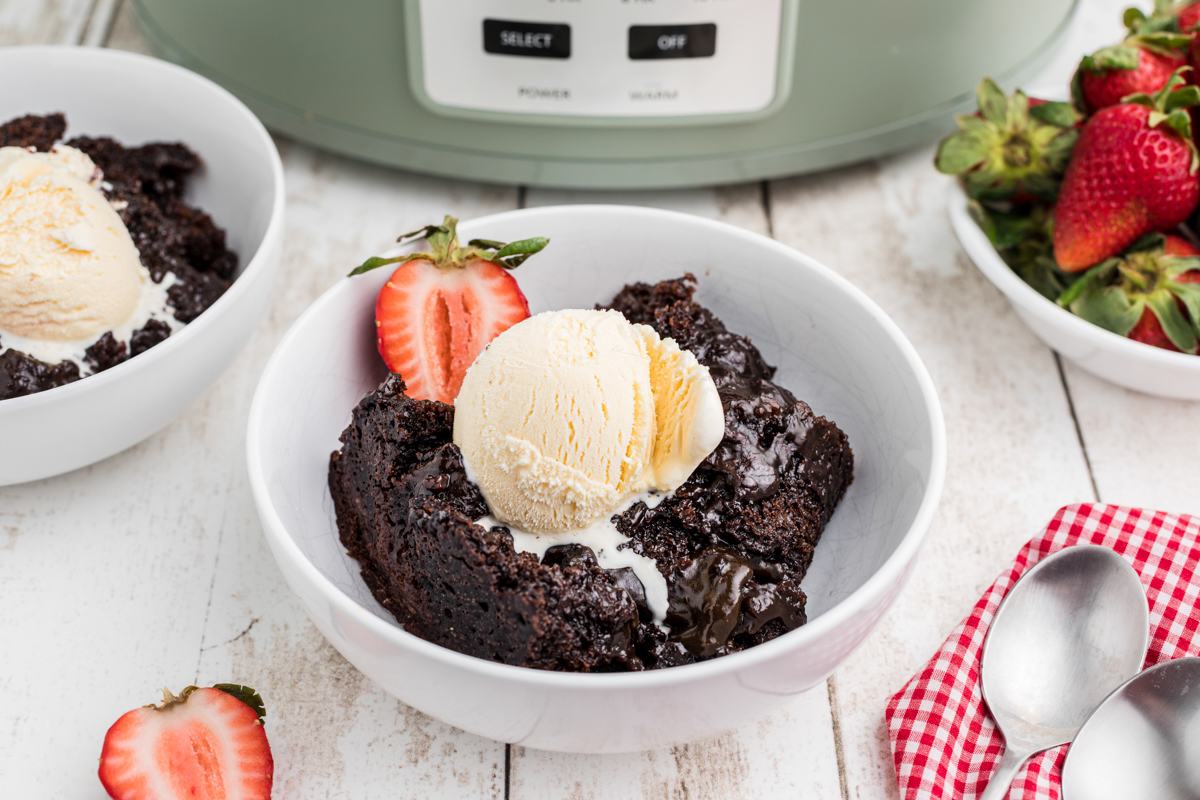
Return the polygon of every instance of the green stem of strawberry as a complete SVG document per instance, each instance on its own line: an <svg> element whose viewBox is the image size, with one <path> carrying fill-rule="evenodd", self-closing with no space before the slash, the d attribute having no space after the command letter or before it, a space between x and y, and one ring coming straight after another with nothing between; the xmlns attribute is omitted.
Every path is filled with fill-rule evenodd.
<svg viewBox="0 0 1200 800"><path fill-rule="evenodd" d="M457 219L446 215L442 225L429 225L421 229L400 236L396 242L403 243L426 239L431 247L430 251L414 253L388 258L370 257L348 274L354 276L387 265L422 259L430 260L437 267L447 269L464 267L469 260L477 258L496 263L507 269L514 269L519 266L530 256L542 250L549 242L548 238L536 237L509 243L479 239L470 240L465 247L458 244Z"/></svg>
<svg viewBox="0 0 1200 800"><path fill-rule="evenodd" d="M215 684L212 688L217 689L236 698L254 710L261 722L266 716L265 705L260 695L252 688L238 684ZM163 700L161 705L151 703L143 707L162 711L177 705L185 704L190 696L201 687L190 685L176 695L167 687L162 688Z"/></svg>

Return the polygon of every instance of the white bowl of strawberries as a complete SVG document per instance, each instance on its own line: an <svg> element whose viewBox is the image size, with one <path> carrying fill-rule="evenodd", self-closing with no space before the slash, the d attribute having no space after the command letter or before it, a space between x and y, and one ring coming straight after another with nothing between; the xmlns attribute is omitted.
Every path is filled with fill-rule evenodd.
<svg viewBox="0 0 1200 800"><path fill-rule="evenodd" d="M949 212L952 225L963 248L978 268L1007 298L1022 321L1051 348L1089 372L1118 385L1153 395L1181 399L1200 400L1200 357L1143 343L1104 329L1074 314L1041 294L1018 276L999 254L985 233L970 215L968 197L956 185L950 193Z"/></svg>
<svg viewBox="0 0 1200 800"><path fill-rule="evenodd" d="M985 78L978 87L979 113L958 117L959 130L942 140L934 166L960 180L950 199L950 216L958 238L977 266L1008 298L1022 319L1050 346L1086 370L1124 387L1171 398L1200 399L1200 252L1193 230L1200 201L1200 162L1191 121L1200 100L1193 72L1199 58L1200 3L1182 8L1163 6L1147 17L1135 8L1124 12L1130 35L1121 43L1084 57L1071 84L1071 103L1029 99L1019 90L1006 97L995 83Z"/></svg>

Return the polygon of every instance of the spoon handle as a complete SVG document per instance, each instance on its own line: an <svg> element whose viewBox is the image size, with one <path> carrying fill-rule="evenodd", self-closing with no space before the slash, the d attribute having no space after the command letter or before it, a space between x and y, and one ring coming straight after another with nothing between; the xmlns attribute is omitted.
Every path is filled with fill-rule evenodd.
<svg viewBox="0 0 1200 800"><path fill-rule="evenodd" d="M979 796L978 800L1004 800L1007 796L1012 782L1020 768L1032 753L1016 753L1012 747L1006 747L1002 760L992 776L984 792Z"/></svg>

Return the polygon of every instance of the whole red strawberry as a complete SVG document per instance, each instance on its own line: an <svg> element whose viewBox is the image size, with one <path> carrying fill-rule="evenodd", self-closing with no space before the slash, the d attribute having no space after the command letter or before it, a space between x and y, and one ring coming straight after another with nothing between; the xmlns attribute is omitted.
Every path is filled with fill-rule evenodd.
<svg viewBox="0 0 1200 800"><path fill-rule="evenodd" d="M548 239L534 238L508 243L474 239L465 246L459 246L455 218L446 216L441 226L432 225L399 238L399 243L426 237L432 251L389 258L371 258L351 272L352 276L389 264L400 263L377 297L375 320L378 350L389 370L402 376L409 398L454 403L467 368L494 337L529 316L528 302L509 271L546 246Z"/></svg>
<svg viewBox="0 0 1200 800"><path fill-rule="evenodd" d="M1169 286L1169 280L1179 284L1200 284L1200 254L1200 250L1183 238L1173 235L1166 235L1165 255L1191 259L1197 266L1179 273L1178 268L1186 266L1185 262L1176 262L1176 273L1168 279L1164 271L1156 275L1160 287ZM1132 330L1127 334L1130 339L1168 350L1182 352L1165 331L1157 314L1148 303L1139 320ZM1186 315L1189 311L1188 306L1184 299L1176 296L1174 300L1177 308ZM1187 336L1183 336L1181 344L1188 344ZM1195 291L1188 289L1189 294Z"/></svg>
<svg viewBox="0 0 1200 800"><path fill-rule="evenodd" d="M1173 351L1196 353L1200 341L1200 250L1184 239L1175 235L1151 234L1142 238L1121 257L1106 260L1079 278L1059 299L1059 303L1086 320L1106 329L1146 344Z"/></svg>
<svg viewBox="0 0 1200 800"><path fill-rule="evenodd" d="M1199 161L1186 108L1200 104L1200 90L1193 86L1184 87L1180 69L1156 96L1135 95L1094 115L1083 127L1063 179L1055 212L1054 255L1062 270L1079 271L1119 254L1145 233L1172 229L1188 218L1200 198Z"/></svg>
<svg viewBox="0 0 1200 800"><path fill-rule="evenodd" d="M1200 25L1200 2L1196 2L1188 5L1178 11L1177 18L1177 26L1180 31L1186 33L1195 31Z"/></svg>
<svg viewBox="0 0 1200 800"><path fill-rule="evenodd" d="M1085 58L1079 70L1079 86L1087 113L1094 113L1104 108L1118 104L1126 96L1140 92L1150 94L1157 92L1165 85L1175 71L1188 63L1185 55L1177 50L1152 48L1144 46L1121 47L1130 54L1117 59L1109 54L1116 48L1107 48Z"/></svg>
<svg viewBox="0 0 1200 800"><path fill-rule="evenodd" d="M273 761L262 722L265 713L261 699L251 688L221 683L213 688L188 687L177 697L164 688L164 704L147 706L125 713L107 732L100 760L99 777L108 794L116 800L269 800L273 779Z"/></svg>
<svg viewBox="0 0 1200 800"><path fill-rule="evenodd" d="M1090 114L1121 102L1123 98L1136 93L1154 94L1163 88L1177 69L1187 64L1186 52L1194 36L1180 27L1174 5L1168 0L1158 0L1149 18L1138 8L1127 8L1122 19L1130 34L1121 44L1104 48L1083 58L1072 80L1072 91L1079 110Z"/></svg>

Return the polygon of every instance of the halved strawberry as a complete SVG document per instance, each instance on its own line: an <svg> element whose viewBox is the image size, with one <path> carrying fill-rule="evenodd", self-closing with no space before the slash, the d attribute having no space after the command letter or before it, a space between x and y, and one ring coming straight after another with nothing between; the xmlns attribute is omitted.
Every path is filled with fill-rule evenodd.
<svg viewBox="0 0 1200 800"><path fill-rule="evenodd" d="M107 732L100 760L99 777L110 797L121 800L270 800L273 777L273 760L261 719L265 714L260 696L246 687L223 684L213 688L188 687L177 697L165 688L162 706L151 705L125 713Z"/></svg>
<svg viewBox="0 0 1200 800"><path fill-rule="evenodd" d="M432 250L393 258L371 258L349 274L354 275L391 263L402 263L381 290L376 301L377 347L387 367L404 378L407 396L453 404L467 368L490 341L505 330L529 316L528 302L509 271L546 246L548 239L535 238L509 243L473 239L464 247L457 246L456 219L447 215L441 226L431 226L398 238L399 242L426 237Z"/></svg>

